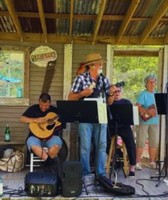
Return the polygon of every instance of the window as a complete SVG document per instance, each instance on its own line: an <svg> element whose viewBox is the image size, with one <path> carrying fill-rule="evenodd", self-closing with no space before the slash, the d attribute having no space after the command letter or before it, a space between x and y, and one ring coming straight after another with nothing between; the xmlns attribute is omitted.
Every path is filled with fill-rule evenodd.
<svg viewBox="0 0 168 200"><path fill-rule="evenodd" d="M28 90L29 86L28 83L29 71L29 67L28 62L29 64L28 55L28 50L26 49L7 47L3 47L1 48L0 49L0 105L27 105L29 104L28 99Z"/></svg>
<svg viewBox="0 0 168 200"><path fill-rule="evenodd" d="M155 74L159 80L161 76L160 72L162 72L162 66L159 65L159 61L160 57L159 56L161 48L162 47L151 47L147 46L139 47L131 46L127 46L127 50L121 47L119 48L115 48L114 53L114 58L113 81L114 83L124 81L125 83L124 92L123 97L130 99L132 103L136 103L137 97L138 96L140 91L141 91L145 88L144 83L143 81L146 76L150 74ZM159 81L156 88L158 89L160 88Z"/></svg>

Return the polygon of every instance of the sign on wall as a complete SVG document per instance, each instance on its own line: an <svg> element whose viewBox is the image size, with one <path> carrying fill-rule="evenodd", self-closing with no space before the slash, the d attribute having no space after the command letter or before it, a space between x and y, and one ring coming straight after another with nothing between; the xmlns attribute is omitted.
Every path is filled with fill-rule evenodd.
<svg viewBox="0 0 168 200"><path fill-rule="evenodd" d="M41 47L37 47L30 55L30 59L32 63L40 67L46 67L48 63L48 62L53 61L55 61L57 58L57 52L51 48L47 46L39 46Z"/></svg>

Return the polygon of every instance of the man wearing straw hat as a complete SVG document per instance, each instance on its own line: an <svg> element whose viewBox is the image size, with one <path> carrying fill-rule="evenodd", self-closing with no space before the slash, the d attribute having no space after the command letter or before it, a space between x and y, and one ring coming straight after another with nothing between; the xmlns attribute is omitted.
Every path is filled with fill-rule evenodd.
<svg viewBox="0 0 168 200"><path fill-rule="evenodd" d="M76 78L74 79L72 87L68 97L69 100L81 100L85 98L98 98L102 95L108 98L110 96L109 92L110 84L108 79L102 74L103 64L106 62L99 53L93 53L86 56L84 64L85 68L85 72L76 76ZM91 175L90 160L91 142L93 137L95 146L95 150L96 154L95 158L97 158L95 169L96 171L96 175L106 175L105 167L106 161L106 147L107 143L106 139L107 129L107 124L89 123L79 123L78 130L80 141L80 159L83 166L83 175L86 177Z"/></svg>

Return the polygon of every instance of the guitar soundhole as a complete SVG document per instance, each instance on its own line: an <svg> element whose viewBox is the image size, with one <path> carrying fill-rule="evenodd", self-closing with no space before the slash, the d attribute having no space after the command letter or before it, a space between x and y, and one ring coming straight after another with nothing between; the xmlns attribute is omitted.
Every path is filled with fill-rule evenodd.
<svg viewBox="0 0 168 200"><path fill-rule="evenodd" d="M47 122L50 126L51 125L55 122L51 119L48 119Z"/></svg>
<svg viewBox="0 0 168 200"><path fill-rule="evenodd" d="M52 130L55 126L55 123L52 123L54 124L49 125L46 127L48 130Z"/></svg>

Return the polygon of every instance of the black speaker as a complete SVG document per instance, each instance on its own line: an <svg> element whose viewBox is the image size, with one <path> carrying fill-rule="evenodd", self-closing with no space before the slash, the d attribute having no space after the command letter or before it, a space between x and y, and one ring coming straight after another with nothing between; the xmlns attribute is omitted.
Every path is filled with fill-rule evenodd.
<svg viewBox="0 0 168 200"><path fill-rule="evenodd" d="M61 179L61 183L62 195L65 197L75 197L79 196L82 192L82 164L79 162L69 161L65 161L62 166Z"/></svg>
<svg viewBox="0 0 168 200"><path fill-rule="evenodd" d="M30 172L26 174L25 179L25 191L26 191L28 196L36 196L40 197L42 196L46 197L55 196L58 194L59 188L59 184L58 177L54 174L47 172Z"/></svg>

